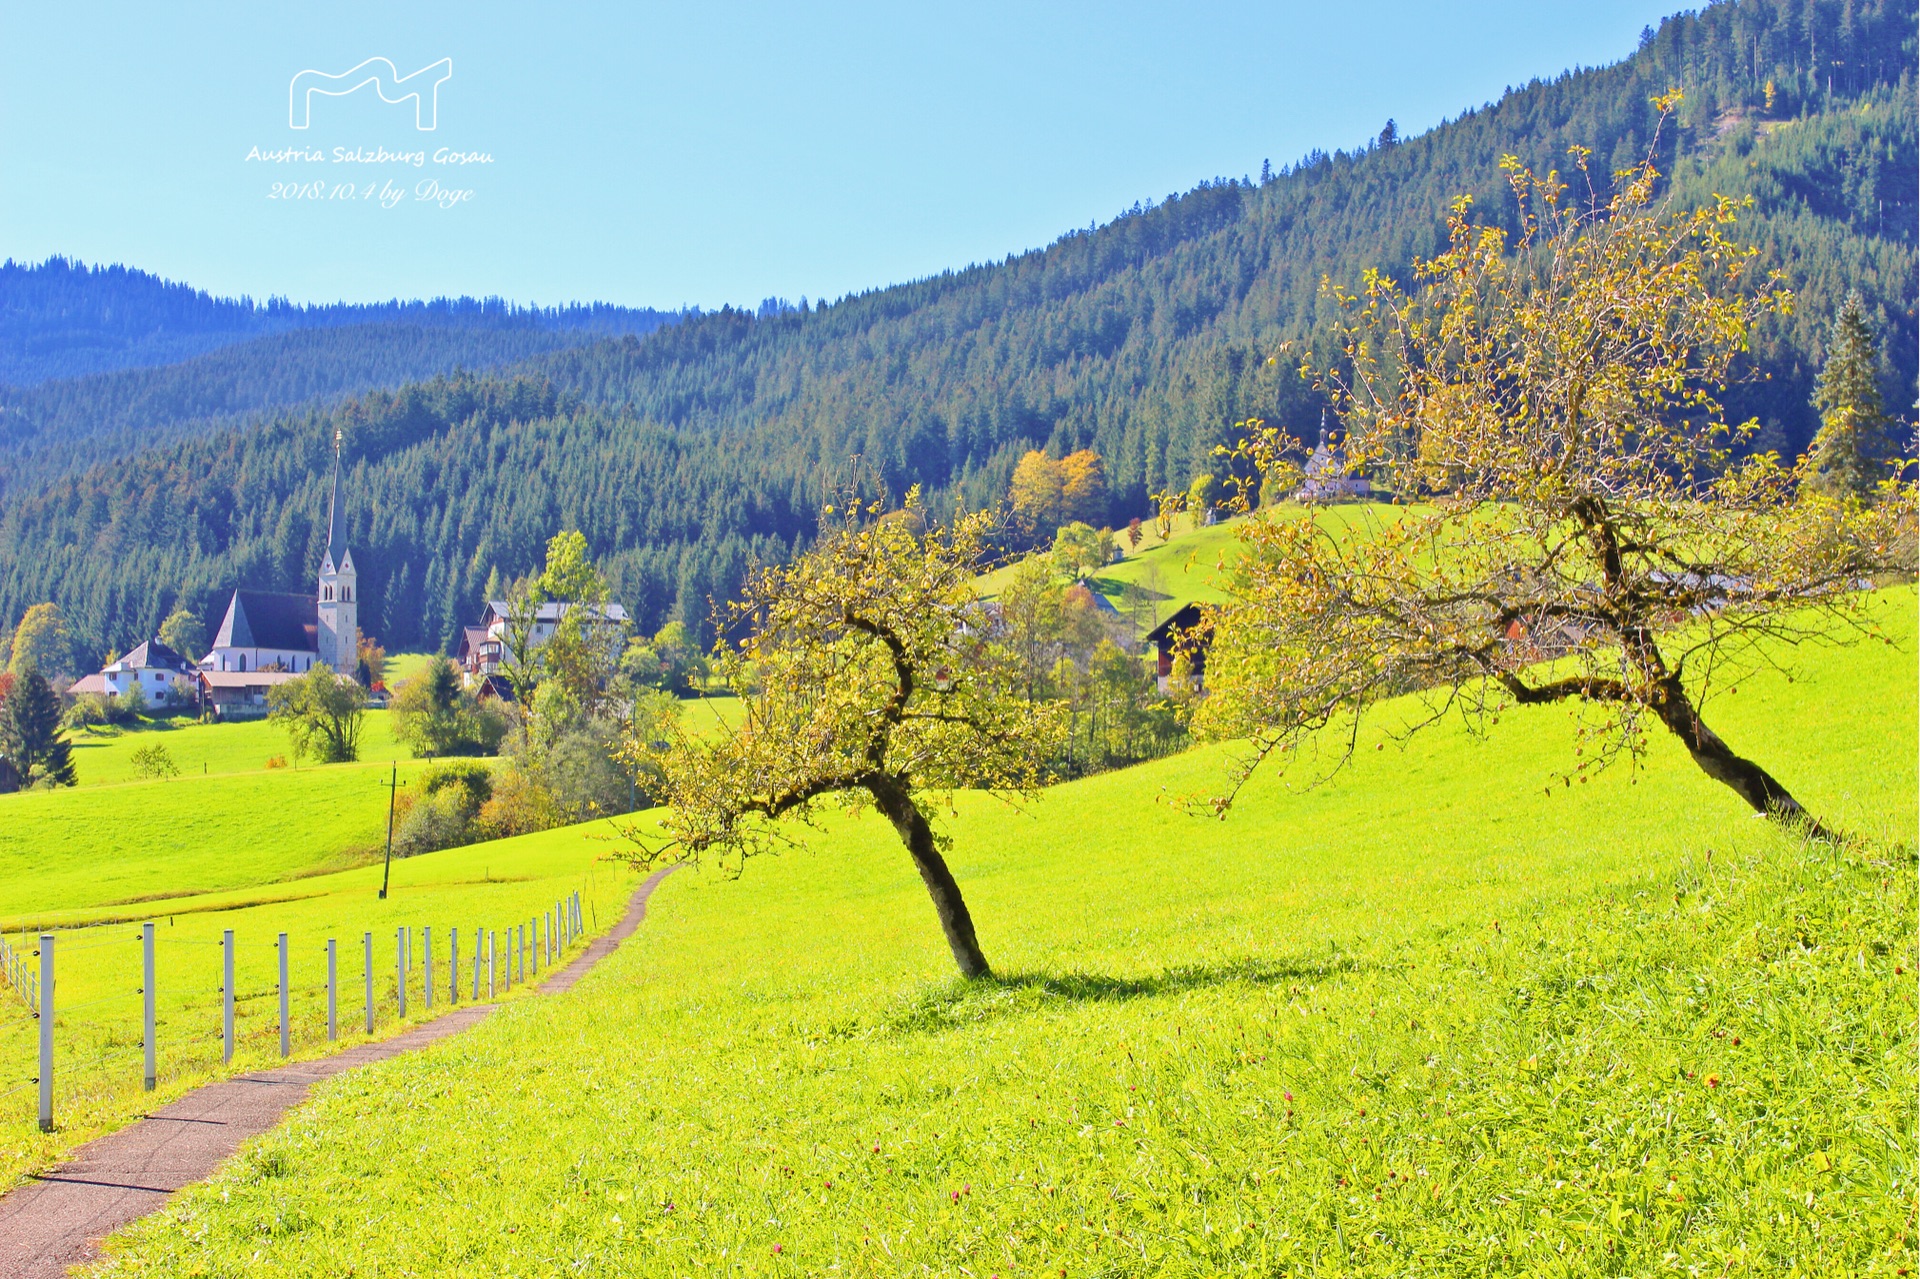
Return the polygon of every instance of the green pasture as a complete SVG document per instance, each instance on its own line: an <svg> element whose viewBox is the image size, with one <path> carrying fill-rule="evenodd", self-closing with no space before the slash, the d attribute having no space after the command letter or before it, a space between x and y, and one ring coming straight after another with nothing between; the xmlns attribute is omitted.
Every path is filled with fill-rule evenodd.
<svg viewBox="0 0 1920 1279"><path fill-rule="evenodd" d="M604 823L435 853L393 862L390 896L380 900L381 865L138 906L75 912L56 931L56 1133L41 1135L34 1126L37 1023L11 988L0 986L0 1189L83 1141L225 1071L221 1065L221 936L229 928L236 937L236 1057L231 1070L244 1071L278 1061L277 934L289 934L292 1027L296 1056L325 1052L325 944L336 940L337 1002L342 1043L364 1040L365 933L373 933L377 1037L449 1009L449 928L459 929L460 1003L472 1001L473 938L484 929L494 931L495 996L506 997L507 929L520 927L573 891L581 891L590 934L616 919L635 878L624 866L601 860L614 846ZM155 922L159 1090L141 1092L141 922ZM397 1019L396 929L413 929L408 1019ZM434 930L434 1008L424 1008L423 927ZM27 865L8 869L8 894L34 898L39 876ZM40 920L31 927L8 926L4 940L24 957L32 955ZM193 859L158 853L189 884L200 871ZM58 873L47 893L70 891L65 873ZM77 927L77 918L104 918L113 922ZM490 989L483 969L480 997Z"/></svg>
<svg viewBox="0 0 1920 1279"><path fill-rule="evenodd" d="M963 794L943 822L995 979L957 981L919 880L884 822L830 815L804 848L751 863L741 877L685 870L662 885L643 930L566 997L514 1004L468 1035L322 1084L313 1102L210 1179L111 1241L106 1274L1184 1275L1891 1275L1915 1270L1915 592L1903 588L1878 601L1894 645L1804 649L1710 705L1711 723L1860 843L1806 846L1757 818L1659 736L1643 764L1569 784L1576 724L1564 707L1512 710L1482 739L1449 724L1396 744L1411 705L1390 705L1361 729L1352 766L1311 788L1312 759L1253 783L1224 822L1183 807L1219 787L1226 752L1208 749L1062 786L1019 808Z"/></svg>
<svg viewBox="0 0 1920 1279"><path fill-rule="evenodd" d="M181 778L266 770L270 759L280 759L288 772L313 766L311 760L296 764L285 727L262 719L205 724L191 719L160 719L130 727L104 726L70 733L79 786L109 785L138 780L133 759L135 751L158 744L164 746L180 771ZM387 712L375 710L363 714L359 751L363 761L407 760L412 752L392 737Z"/></svg>

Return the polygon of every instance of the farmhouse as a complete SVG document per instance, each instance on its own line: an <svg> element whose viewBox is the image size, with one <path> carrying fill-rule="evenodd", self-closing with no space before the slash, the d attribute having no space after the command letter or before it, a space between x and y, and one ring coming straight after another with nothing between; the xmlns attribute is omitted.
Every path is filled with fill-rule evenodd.
<svg viewBox="0 0 1920 1279"><path fill-rule="evenodd" d="M1157 650L1157 684L1162 693L1170 691L1176 658L1184 653L1190 665L1193 691L1203 690L1206 655L1212 638L1212 628L1204 623L1202 610L1199 604L1190 602L1184 605L1143 637L1143 642L1154 644Z"/></svg>
<svg viewBox="0 0 1920 1279"><path fill-rule="evenodd" d="M262 717L268 713L268 692L277 685L299 677L292 671L256 670L244 672L235 671L203 670L198 673L203 705L207 713L218 719L241 719Z"/></svg>
<svg viewBox="0 0 1920 1279"><path fill-rule="evenodd" d="M339 437L336 433L328 541L318 575L316 595L235 590L210 651L199 663L201 671L228 673L275 671L299 673L322 661L336 671L352 676L358 666L357 569L345 542L340 493Z"/></svg>
<svg viewBox="0 0 1920 1279"><path fill-rule="evenodd" d="M494 675L513 658L510 642L514 626L528 624L514 617L514 606L508 601L488 601L478 625L464 627L457 658L470 684ZM527 639L529 647L538 647L551 637L563 618L575 610L586 610L585 624L597 631L603 629L610 646L617 652L630 618L621 604L589 605L563 601L549 601L539 604L532 617Z"/></svg>
<svg viewBox="0 0 1920 1279"><path fill-rule="evenodd" d="M171 699L174 680L193 680L197 672L193 663L155 637L141 644L95 673L86 676L69 687L69 695L95 694L118 697L137 685L149 701L158 702Z"/></svg>

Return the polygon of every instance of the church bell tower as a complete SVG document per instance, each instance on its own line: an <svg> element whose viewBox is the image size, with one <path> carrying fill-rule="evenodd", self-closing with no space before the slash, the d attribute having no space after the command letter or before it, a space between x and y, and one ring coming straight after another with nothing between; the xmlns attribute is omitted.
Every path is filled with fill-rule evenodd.
<svg viewBox="0 0 1920 1279"><path fill-rule="evenodd" d="M316 598L318 658L338 673L353 676L358 667L357 572L346 544L340 493L340 467L341 433L336 431L328 542L319 573Z"/></svg>

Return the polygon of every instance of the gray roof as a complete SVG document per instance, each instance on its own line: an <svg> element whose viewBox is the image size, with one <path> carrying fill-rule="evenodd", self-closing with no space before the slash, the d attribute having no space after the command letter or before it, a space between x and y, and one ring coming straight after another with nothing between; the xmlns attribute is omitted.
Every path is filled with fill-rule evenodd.
<svg viewBox="0 0 1920 1279"><path fill-rule="evenodd" d="M127 669L158 668L187 672L194 670L194 664L169 646L156 638L142 643L118 659L117 664Z"/></svg>
<svg viewBox="0 0 1920 1279"><path fill-rule="evenodd" d="M314 595L236 590L212 645L215 649L253 647L297 652L317 651L317 603Z"/></svg>
<svg viewBox="0 0 1920 1279"><path fill-rule="evenodd" d="M580 605L562 601L548 601L539 605L535 612L535 622L557 622L567 611ZM614 622L626 621L629 617L623 606L617 603L605 605L603 615L606 620ZM497 616L504 618L513 615L512 601L488 601L488 608Z"/></svg>

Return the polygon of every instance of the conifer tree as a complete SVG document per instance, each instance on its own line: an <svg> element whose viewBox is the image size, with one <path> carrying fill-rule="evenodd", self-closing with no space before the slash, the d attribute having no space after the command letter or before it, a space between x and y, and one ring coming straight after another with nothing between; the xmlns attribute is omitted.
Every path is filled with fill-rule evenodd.
<svg viewBox="0 0 1920 1279"><path fill-rule="evenodd" d="M1810 446L1811 487L1831 497L1869 497L1884 473L1880 463L1887 446L1885 419L1877 376L1879 348L1858 292L1849 294L1834 322L1825 364L1813 399L1823 421Z"/></svg>
<svg viewBox="0 0 1920 1279"><path fill-rule="evenodd" d="M29 663L16 675L11 692L0 704L0 756L10 765L22 788L40 783L58 786L74 786L77 781L69 744L60 728L60 703L57 695L36 666Z"/></svg>

